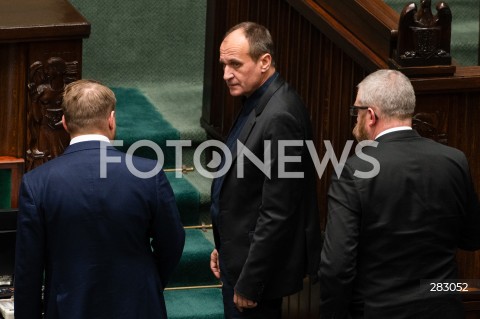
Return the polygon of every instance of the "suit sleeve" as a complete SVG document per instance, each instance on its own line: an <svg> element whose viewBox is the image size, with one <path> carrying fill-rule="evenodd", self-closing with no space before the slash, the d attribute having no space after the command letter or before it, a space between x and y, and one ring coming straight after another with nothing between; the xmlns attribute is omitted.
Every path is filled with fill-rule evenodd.
<svg viewBox="0 0 480 319"><path fill-rule="evenodd" d="M462 249L471 251L480 249L480 207L478 195L476 194L466 158L464 158L463 164L465 175L465 186L466 206L464 218L458 246Z"/></svg>
<svg viewBox="0 0 480 319"><path fill-rule="evenodd" d="M185 232L182 224L180 218L173 191L169 182L163 170L157 177L157 187L158 205L153 217L152 232L152 239L151 244L161 279L163 288L167 285L168 281L179 261L183 251L185 240Z"/></svg>
<svg viewBox="0 0 480 319"><path fill-rule="evenodd" d="M286 112L278 112L266 128L264 135L264 140L271 140L271 178L264 178L262 193L262 201L248 256L235 287L235 291L241 295L251 300L260 300L266 283L278 264L282 264L282 250L291 238L292 221L295 220L294 215L302 196L302 178L282 178L278 176L279 160L278 145L280 140L295 140L304 143L305 138L302 125L293 115ZM305 146L285 146L285 156L292 156L282 169L287 172L303 172L302 163L299 159L304 155Z"/></svg>
<svg viewBox="0 0 480 319"><path fill-rule="evenodd" d="M34 197L28 183L28 175L24 175L21 185L19 201L19 211L17 223L16 245L14 294L15 314L16 319L33 319L42 317L42 292L43 276L45 264L45 230L43 217L35 202Z"/></svg>
<svg viewBox="0 0 480 319"><path fill-rule="evenodd" d="M323 248L322 250L319 274L321 295L321 300L322 318L345 318L351 299L352 284L356 275L357 256L360 228L360 205L359 198L356 192L356 187L351 168L345 166L339 179L334 173L328 195L328 215Z"/></svg>

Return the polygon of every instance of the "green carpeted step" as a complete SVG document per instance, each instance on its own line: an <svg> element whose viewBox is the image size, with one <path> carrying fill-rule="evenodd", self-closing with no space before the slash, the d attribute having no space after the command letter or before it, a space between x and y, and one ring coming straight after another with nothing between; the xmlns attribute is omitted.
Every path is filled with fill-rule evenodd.
<svg viewBox="0 0 480 319"><path fill-rule="evenodd" d="M211 224L210 209L211 192L212 178L203 176L204 175L200 174L193 162L193 154L195 150L193 147L189 149L185 149L183 153L183 162L188 166L193 166L195 170L193 172L189 172L183 176L198 192L200 197L199 210L200 223L197 225L204 224ZM201 159L202 166L206 169L207 167L205 163L206 161L203 156Z"/></svg>
<svg viewBox="0 0 480 319"><path fill-rule="evenodd" d="M206 178L196 171L184 175L184 178L187 180L196 188L199 193L199 224L207 225L211 224L210 205L211 205L210 201L211 197L211 190L212 178Z"/></svg>
<svg viewBox="0 0 480 319"><path fill-rule="evenodd" d="M192 140L192 149L186 150L183 163L192 164L193 149L205 139L206 135L200 124L202 100L204 61L205 27L207 1L178 0L174 1L135 1L125 0L107 1L69 0L92 24L91 36L83 41L83 54L82 77L97 80L113 88L117 98L117 139L124 140L124 151L138 140L151 140L162 148L165 158L164 168L175 167L174 147L165 147L165 140ZM165 296L169 318L182 319L219 319L223 318L223 308L221 290L217 288L178 290L166 291ZM209 269L209 257L212 249L211 230L207 233L187 230L186 247L180 264L171 281L171 286L177 285L188 286L217 283ZM207 219L211 181L195 172L176 179L175 173L166 173L172 186L184 225L197 225ZM154 151L147 148L139 148L134 155L156 158Z"/></svg>
<svg viewBox="0 0 480 319"><path fill-rule="evenodd" d="M175 271L167 287L180 287L195 286L218 285L219 281L212 274L209 267L210 255L214 247L212 239L212 230L186 229L186 240L184 250L180 262Z"/></svg>
<svg viewBox="0 0 480 319"><path fill-rule="evenodd" d="M175 147L166 146L166 140L179 140L181 133L159 113L159 108L153 105L149 98L136 88L112 88L117 98L117 109L116 113L117 123L117 129L116 140L123 141L123 146L118 148L126 152L136 142L145 140L159 146L164 157L164 168L170 168L175 167ZM175 177L175 173L168 173L167 175L174 191L184 226L198 225L203 222L209 224L209 211L208 213L211 180L194 172L179 178ZM191 125L183 126L182 128L190 127L190 133L184 133L195 139L192 143L192 147L183 149L183 163L194 167L193 159L194 145L198 145L205 136L198 132L202 130L197 122L197 129L192 128L194 120L190 119ZM157 152L151 146L143 146L135 149L134 154L140 156L157 159ZM180 118L187 119L186 115L189 111L184 110L172 117L177 125Z"/></svg>
<svg viewBox="0 0 480 319"><path fill-rule="evenodd" d="M167 309L168 318L173 319L224 319L222 296L220 288L203 288L201 289L173 290L165 291L164 295Z"/></svg>
<svg viewBox="0 0 480 319"><path fill-rule="evenodd" d="M145 95L137 89L133 88L112 88L117 98L117 107L116 111L117 129L116 140L123 141L123 146L116 146L121 150L127 152L134 143L140 141L147 141L159 146L164 157L163 168L170 168L175 167L175 148L166 146L166 141L171 140L178 140L180 136L179 132L167 121L163 117ZM167 173L167 176L172 186L184 226L199 224L199 201L200 199L198 190L187 180L183 176L179 178L175 176L175 173ZM133 154L149 158L158 159L156 151L150 146L143 146L136 149Z"/></svg>
<svg viewBox="0 0 480 319"><path fill-rule="evenodd" d="M153 147L159 146L164 156L164 167L174 167L175 163L175 148L166 146L166 140L178 140L180 136L179 132L167 121L163 117L156 109L154 105L137 89L133 88L112 88L117 100L116 113L116 119L117 127L116 140L123 141L123 146L118 148L126 152L135 142L142 141L154 142L153 146L144 146L132 149L135 155L150 158L158 159L157 153Z"/></svg>
<svg viewBox="0 0 480 319"><path fill-rule="evenodd" d="M155 83L143 85L139 88L146 97L150 99L152 103L168 122L180 132L180 139L191 141L191 145L195 146L205 141L207 137L205 130L200 125L200 121L202 109L203 88L202 84L195 85L183 82L173 82L169 83Z"/></svg>
<svg viewBox="0 0 480 319"><path fill-rule="evenodd" d="M200 203L200 197L198 192L196 188L187 180L183 176L180 178L176 177L174 172L167 172L166 175L172 187L180 214L182 222L184 226L194 226L200 224L200 215L199 211Z"/></svg>

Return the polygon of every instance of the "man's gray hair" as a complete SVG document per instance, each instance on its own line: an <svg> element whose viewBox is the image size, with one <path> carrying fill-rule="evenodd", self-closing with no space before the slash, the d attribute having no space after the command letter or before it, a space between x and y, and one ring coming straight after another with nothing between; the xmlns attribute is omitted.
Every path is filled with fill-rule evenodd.
<svg viewBox="0 0 480 319"><path fill-rule="evenodd" d="M409 118L413 115L416 101L414 89L409 79L402 73L396 70L382 69L370 74L362 81L358 85L358 100L361 105L366 106L376 106L384 117L389 118L394 118L405 119Z"/></svg>

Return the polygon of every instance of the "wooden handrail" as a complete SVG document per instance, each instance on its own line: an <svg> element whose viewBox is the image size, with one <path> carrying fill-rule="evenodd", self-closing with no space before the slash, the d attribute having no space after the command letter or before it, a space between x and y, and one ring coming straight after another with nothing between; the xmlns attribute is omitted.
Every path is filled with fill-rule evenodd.
<svg viewBox="0 0 480 319"><path fill-rule="evenodd" d="M287 0L289 4L326 35L356 62L367 71L373 71L380 68L390 68L392 55L396 45L399 14L382 0L355 0L347 1L325 0ZM480 87L480 66L470 66L466 67L456 66L455 74L450 76L424 76L429 73L435 74L435 67L426 67L422 76L415 75L416 72L423 71L419 68L412 71L404 70L405 74L414 78L412 82L417 92L434 92L440 90L447 92L461 92L477 91Z"/></svg>
<svg viewBox="0 0 480 319"><path fill-rule="evenodd" d="M366 69L371 70L388 67L388 62L395 44L395 36L398 25L399 15L382 0L354 0L348 1L326 0L288 0L289 4L326 35L340 48Z"/></svg>

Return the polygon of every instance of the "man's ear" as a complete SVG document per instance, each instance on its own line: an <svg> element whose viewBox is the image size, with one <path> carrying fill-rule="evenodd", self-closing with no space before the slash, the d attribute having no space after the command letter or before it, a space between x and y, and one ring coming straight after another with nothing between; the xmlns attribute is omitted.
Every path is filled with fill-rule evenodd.
<svg viewBox="0 0 480 319"><path fill-rule="evenodd" d="M270 54L269 53L265 53L260 57L261 67L262 72L264 72L268 71L271 65L272 58Z"/></svg>
<svg viewBox="0 0 480 319"><path fill-rule="evenodd" d="M371 126L375 125L377 123L378 119L373 109L369 108L367 110L368 113L367 118L368 116L367 121L368 125Z"/></svg>
<svg viewBox="0 0 480 319"><path fill-rule="evenodd" d="M115 111L111 111L108 121L110 130L116 129L115 128L116 126Z"/></svg>
<svg viewBox="0 0 480 319"><path fill-rule="evenodd" d="M69 132L66 122L65 117L66 116L62 115L62 125L66 132L69 133Z"/></svg>

